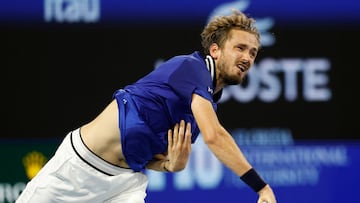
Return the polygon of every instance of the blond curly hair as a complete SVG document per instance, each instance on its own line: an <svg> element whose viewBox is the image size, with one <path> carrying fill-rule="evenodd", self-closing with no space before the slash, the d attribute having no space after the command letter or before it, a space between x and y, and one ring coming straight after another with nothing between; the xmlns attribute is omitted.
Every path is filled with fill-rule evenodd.
<svg viewBox="0 0 360 203"><path fill-rule="evenodd" d="M209 52L209 49L212 44L215 43L220 47L223 47L224 43L229 37L229 32L233 29L237 29L245 31L254 34L260 45L260 34L258 30L255 26L255 19L251 18L247 16L243 13L237 10L233 10L231 15L225 16L216 16L206 25L201 34L201 39L202 39L201 43L203 48L203 53L208 56Z"/></svg>

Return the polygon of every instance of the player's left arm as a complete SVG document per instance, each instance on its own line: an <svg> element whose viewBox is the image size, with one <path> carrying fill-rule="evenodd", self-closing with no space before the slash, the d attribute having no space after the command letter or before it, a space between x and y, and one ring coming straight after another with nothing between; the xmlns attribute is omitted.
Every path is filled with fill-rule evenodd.
<svg viewBox="0 0 360 203"><path fill-rule="evenodd" d="M252 168L252 167L245 157L233 138L227 130L223 127L219 121L215 111L210 101L201 96L197 94L193 94L191 106L193 113L200 130L203 139L205 143L217 158L237 175L242 176L246 172Z"/></svg>
<svg viewBox="0 0 360 203"><path fill-rule="evenodd" d="M248 161L231 135L220 123L210 101L199 95L193 94L191 106L194 116L199 127L204 141L213 153L219 160L236 174L255 191L257 192L259 196L258 203L264 202L269 203L276 203L275 196L270 186L265 183Z"/></svg>
<svg viewBox="0 0 360 203"><path fill-rule="evenodd" d="M155 155L153 159L147 164L146 168L154 170L159 171L175 172L183 170L186 166L191 152L191 127L190 123L185 124L183 120L178 124L176 124L173 130L169 129L168 132L168 149L167 154L159 154Z"/></svg>

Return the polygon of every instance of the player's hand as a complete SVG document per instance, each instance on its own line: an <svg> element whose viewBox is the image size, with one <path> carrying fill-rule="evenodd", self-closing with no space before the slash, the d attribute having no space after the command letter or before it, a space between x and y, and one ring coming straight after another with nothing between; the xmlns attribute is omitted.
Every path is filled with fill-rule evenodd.
<svg viewBox="0 0 360 203"><path fill-rule="evenodd" d="M187 124L185 129L185 123L186 122L182 121L178 124L176 124L173 130L171 129L168 130L168 149L166 153L162 154L158 154L154 155L153 159L148 162L145 168L160 171L165 171L174 172L179 171L185 168L191 152L191 127L190 123Z"/></svg>
<svg viewBox="0 0 360 203"><path fill-rule="evenodd" d="M170 172L174 172L182 170L185 168L189 158L191 151L191 124L187 123L185 129L185 124L184 120L180 120L180 124L176 124L173 130L169 130L168 133L168 161L164 163L164 168Z"/></svg>
<svg viewBox="0 0 360 203"><path fill-rule="evenodd" d="M257 203L277 203L275 196L270 186L268 185L265 186L265 187L258 192L259 197Z"/></svg>

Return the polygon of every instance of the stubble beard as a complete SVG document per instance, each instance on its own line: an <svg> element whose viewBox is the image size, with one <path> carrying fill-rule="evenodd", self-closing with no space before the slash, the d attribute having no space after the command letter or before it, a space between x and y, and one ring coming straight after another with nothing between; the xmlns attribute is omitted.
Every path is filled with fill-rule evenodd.
<svg viewBox="0 0 360 203"><path fill-rule="evenodd" d="M237 77L227 76L229 77L224 77L224 81L225 85L237 85L241 84L243 80L241 78Z"/></svg>
<svg viewBox="0 0 360 203"><path fill-rule="evenodd" d="M219 63L220 75L219 73L220 79L221 77L223 81L226 86L229 85L238 85L242 83L243 81L243 77L238 75L232 75L228 74L225 67L230 67L230 66L223 62L221 62Z"/></svg>

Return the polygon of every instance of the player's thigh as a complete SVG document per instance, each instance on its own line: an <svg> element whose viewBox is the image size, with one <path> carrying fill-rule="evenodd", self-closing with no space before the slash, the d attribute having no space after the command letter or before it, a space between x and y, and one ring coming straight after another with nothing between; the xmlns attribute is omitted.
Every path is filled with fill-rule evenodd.
<svg viewBox="0 0 360 203"><path fill-rule="evenodd" d="M129 174L124 174L117 176L113 182L115 184L111 187L113 188L113 196L106 201L104 202L108 203L144 203L145 201L147 185L148 185L148 179L146 175L142 173L127 173ZM123 190L118 190L115 188L121 188L121 185Z"/></svg>
<svg viewBox="0 0 360 203"><path fill-rule="evenodd" d="M138 191L130 193L120 195L105 202L108 203L145 203L145 201L146 193L142 191Z"/></svg>
<svg viewBox="0 0 360 203"><path fill-rule="evenodd" d="M93 202L99 201L100 203L102 197L105 196L110 187L109 183L107 180L107 175L102 173L82 162L76 157L72 159L65 163L56 171L43 177L41 177L43 181L42 181L37 185L31 198L31 199L35 200L31 202Z"/></svg>

